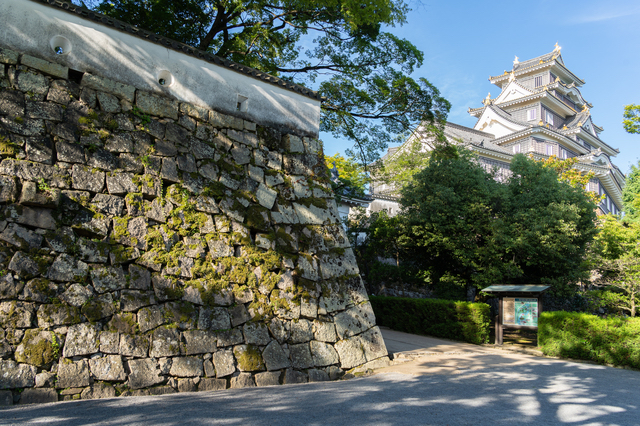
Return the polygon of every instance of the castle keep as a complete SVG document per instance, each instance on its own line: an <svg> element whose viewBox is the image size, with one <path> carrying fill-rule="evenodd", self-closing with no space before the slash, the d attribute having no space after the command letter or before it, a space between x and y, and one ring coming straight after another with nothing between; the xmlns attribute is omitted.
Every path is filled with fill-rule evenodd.
<svg viewBox="0 0 640 426"><path fill-rule="evenodd" d="M258 386L338 379L350 369L384 363L387 353L337 212L318 138L320 98L312 91L57 0L0 0L0 155L0 403L8 404Z"/></svg>
<svg viewBox="0 0 640 426"><path fill-rule="evenodd" d="M574 167L583 172L593 172L594 176L586 189L604 197L598 208L601 213L620 214L622 206L622 190L625 180L624 175L611 159L620 152L601 139L602 128L595 124L590 111L593 106L584 99L579 88L586 83L568 69L561 54L561 48L556 44L553 51L532 59L521 61L516 57L511 70L489 78L490 82L500 88L500 94L492 99L490 93L483 101L483 107L469 109L469 114L478 119L473 129L448 122L444 129L445 136L451 143L460 144L475 152L479 162L488 170L496 170L497 180L503 180L510 176L510 164L514 155L521 153L530 155L536 159L545 159L555 155L558 159L578 158ZM394 188L378 184L373 191L374 202L370 208L375 211L386 208L396 213L399 207L394 195ZM417 140L428 142L432 136L426 133L424 128L419 128L409 142ZM400 148L391 148L382 160L391 159Z"/></svg>

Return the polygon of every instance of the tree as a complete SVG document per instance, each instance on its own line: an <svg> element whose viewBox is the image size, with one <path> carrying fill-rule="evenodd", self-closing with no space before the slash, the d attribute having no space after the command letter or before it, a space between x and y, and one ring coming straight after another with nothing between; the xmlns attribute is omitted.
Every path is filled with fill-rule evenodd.
<svg viewBox="0 0 640 426"><path fill-rule="evenodd" d="M440 125L424 123L401 147L388 158L378 160L371 168L372 180L375 185L386 185L390 189L386 190L391 193L397 193L405 186L412 181L415 174L427 167L429 159L436 147L441 148L436 152L440 153L446 151L445 147L449 145Z"/></svg>
<svg viewBox="0 0 640 426"><path fill-rule="evenodd" d="M365 164L371 163L390 142L403 140L407 132L421 122L444 121L451 106L425 78L415 80L408 76L423 63L423 54L410 42L383 30L404 23L409 9L402 0L373 0L366 2L350 0L243 0L86 0L89 6L106 15L135 24L142 28L302 85L314 86L325 99L322 105L321 130L354 142L354 149L347 152Z"/></svg>
<svg viewBox="0 0 640 426"><path fill-rule="evenodd" d="M590 293L598 300L597 306L619 311L626 311L634 318L640 299L640 223L630 223L621 221L613 215L606 215L599 220L599 232L594 242L593 251L594 255L593 262L598 274L595 284L604 289Z"/></svg>
<svg viewBox="0 0 640 426"><path fill-rule="evenodd" d="M625 131L629 133L640 133L640 105L630 104L624 107L624 111L623 118L624 116L623 124Z"/></svg>
<svg viewBox="0 0 640 426"><path fill-rule="evenodd" d="M353 157L346 158L337 153L331 157L325 157L326 165L331 168L334 164L338 172L338 181L332 183L333 189L337 196L341 196L364 197L366 193L369 178L364 169Z"/></svg>
<svg viewBox="0 0 640 426"><path fill-rule="evenodd" d="M575 284L588 278L588 265L585 261L585 255L590 243L597 233L596 225L595 202L586 194L582 185L573 186L563 180L559 180L557 172L551 168L531 160L521 154L515 156L511 164L512 176L507 183L508 199L504 212L508 238L505 252L521 270L521 276L511 278L516 283L544 283L552 285L554 293L561 296L569 295L575 290Z"/></svg>
<svg viewBox="0 0 640 426"><path fill-rule="evenodd" d="M626 182L622 192L623 205L623 209L625 213L625 220L632 222L640 222L640 161L637 166L632 164L631 171L626 177Z"/></svg>
<svg viewBox="0 0 640 426"><path fill-rule="evenodd" d="M438 147L429 160L427 167L414 175L412 180L401 191L401 203L404 209L401 217L404 223L403 232L399 239L405 256L404 260L417 265L428 273L432 283L436 288L445 282L464 287L468 285L483 287L494 281L500 282L511 265L509 261L502 262L500 249L496 245L502 224L501 212L504 199L504 187L480 166L469 151L459 148L459 154L440 155L442 148Z"/></svg>
<svg viewBox="0 0 640 426"><path fill-rule="evenodd" d="M437 286L442 281L481 288L493 283L545 283L551 285L556 296L567 296L575 291L575 284L588 278L588 265L584 258L588 246L596 234L594 204L581 187L574 187L559 179L555 170L521 155L515 156L511 164L512 176L505 185L495 181L492 174L485 171L469 151L459 148L459 155L441 154L441 149L436 148L426 168L414 176L412 181L401 192L404 211L400 216L404 226L399 227L402 260L416 264L429 273L431 282Z"/></svg>
<svg viewBox="0 0 640 426"><path fill-rule="evenodd" d="M574 167L578 160L575 156L564 160L559 159L554 155L546 159L537 160L546 168L549 168L554 170L558 176L558 179L567 183L575 188L585 188L591 179L595 176L595 172L591 171L584 173ZM588 197L597 205L601 202L604 196L592 191L585 191Z"/></svg>

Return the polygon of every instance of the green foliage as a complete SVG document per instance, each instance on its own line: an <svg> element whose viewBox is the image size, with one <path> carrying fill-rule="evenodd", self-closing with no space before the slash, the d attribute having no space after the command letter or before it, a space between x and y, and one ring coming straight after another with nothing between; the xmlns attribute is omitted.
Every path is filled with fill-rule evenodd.
<svg viewBox="0 0 640 426"><path fill-rule="evenodd" d="M622 191L623 207L625 214L625 221L640 223L640 161L637 166L632 164L631 168L631 172L626 175L626 181L625 186Z"/></svg>
<svg viewBox="0 0 640 426"><path fill-rule="evenodd" d="M511 279L515 284L542 283L552 285L554 293L559 296L568 295L574 291L574 285L587 279L588 265L583 260L589 246L597 232L596 225L595 204L581 187L574 187L567 183L559 180L555 172L528 159L523 155L516 155L511 165L513 176L507 184L508 197L504 212L505 222L508 226L503 234L505 245L504 257L510 257L523 273Z"/></svg>
<svg viewBox="0 0 640 426"><path fill-rule="evenodd" d="M327 165L330 169L335 165L338 172L339 182L332 182L333 191L337 196L360 197L364 197L366 192L366 187L369 182L369 178L363 167L353 157L345 158L337 152L333 157L324 157Z"/></svg>
<svg viewBox="0 0 640 426"><path fill-rule="evenodd" d="M640 222L630 222L622 221L612 215L607 215L600 218L598 225L599 231L592 246L590 261L598 275L594 284L603 290L589 292L597 308L605 308L608 312L627 313L634 317L640 300Z"/></svg>
<svg viewBox="0 0 640 426"><path fill-rule="evenodd" d="M324 98L321 130L332 133L335 137L349 139L355 143L355 149L348 154L358 158L364 165L372 162L390 141L404 140L408 131L419 123L444 120L451 106L425 78L415 79L408 76L423 63L423 54L410 42L382 30L405 23L409 7L401 0L374 0L367 2L348 0L313 1L309 0L251 1L229 0L95 0L90 3L97 11L220 56L299 84L315 86Z"/></svg>
<svg viewBox="0 0 640 426"><path fill-rule="evenodd" d="M630 104L624 107L624 111L623 118L624 116L623 124L625 131L629 133L640 133L640 105Z"/></svg>
<svg viewBox="0 0 640 426"><path fill-rule="evenodd" d="M544 167L553 169L557 174L559 180L566 182L575 188L585 188L591 179L595 176L595 172L591 171L584 173L573 166L578 162L577 157L574 157L562 160L554 155L546 159L538 160ZM592 191L586 191L586 193L595 204L597 205L603 200L604 196Z"/></svg>
<svg viewBox="0 0 640 426"><path fill-rule="evenodd" d="M492 174L476 163L472 154L461 148L457 154L446 146L446 151L436 148L425 169L415 175L412 180L402 191L401 203L404 209L397 219L400 224L395 226L401 259L415 265L428 274L433 285L438 286L444 281L481 288L493 283L543 283L552 285L554 294L561 296L573 293L575 284L587 278L588 266L583 260L587 248L596 233L594 205L584 191L560 180L554 170L520 155L515 156L511 166L513 174L506 184L496 182Z"/></svg>
<svg viewBox="0 0 640 426"><path fill-rule="evenodd" d="M582 313L558 312L542 312L539 319L538 332L538 344L545 355L588 360L594 361L602 364L640 368L640 318L600 318L596 316Z"/></svg>
<svg viewBox="0 0 640 426"><path fill-rule="evenodd" d="M475 344L487 343L489 338L490 308L488 304L432 299L418 299L372 296L370 299L378 325L386 326L396 330L416 334L435 336L464 341Z"/></svg>
<svg viewBox="0 0 640 426"><path fill-rule="evenodd" d="M375 185L384 184L389 186L389 193L394 194L413 180L414 175L428 166L429 159L437 146L436 155L448 154L444 156L449 156L453 152L454 157L457 153L454 147L449 145L440 127L425 122L410 139L388 158L376 162L372 172L374 176Z"/></svg>
<svg viewBox="0 0 640 426"><path fill-rule="evenodd" d="M415 175L412 181L401 191L404 210L398 219L404 223L398 227L402 257L429 273L432 282L436 287L445 276L482 287L503 277L504 269L510 266L510 261L500 259L499 241L496 237L505 223L499 216L504 199L504 187L480 166L476 164L471 154L462 149L459 156L435 156L430 159L427 167Z"/></svg>

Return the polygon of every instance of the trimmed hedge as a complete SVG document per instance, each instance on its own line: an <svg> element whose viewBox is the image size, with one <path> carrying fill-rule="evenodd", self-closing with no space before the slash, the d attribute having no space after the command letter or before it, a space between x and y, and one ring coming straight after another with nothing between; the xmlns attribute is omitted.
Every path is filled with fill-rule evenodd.
<svg viewBox="0 0 640 426"><path fill-rule="evenodd" d="M377 324L399 331L463 341L475 344L487 343L489 339L490 311L489 304L433 299L419 299L375 296L371 296L370 300L376 317Z"/></svg>
<svg viewBox="0 0 640 426"><path fill-rule="evenodd" d="M539 319L538 332L538 344L545 355L595 361L602 364L640 368L640 318L625 318L611 317L605 319L589 314L559 311L555 312L542 312Z"/></svg>

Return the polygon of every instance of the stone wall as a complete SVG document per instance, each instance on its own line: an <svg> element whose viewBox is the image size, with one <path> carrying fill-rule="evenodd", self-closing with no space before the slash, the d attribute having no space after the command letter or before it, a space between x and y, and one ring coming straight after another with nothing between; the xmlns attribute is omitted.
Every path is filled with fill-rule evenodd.
<svg viewBox="0 0 640 426"><path fill-rule="evenodd" d="M273 128L149 92L94 74L74 72L37 57L0 47L0 357L0 403L9 404L257 386L339 379L350 369L386 359L387 352L339 219L319 141L308 137L306 132L283 134Z"/></svg>

